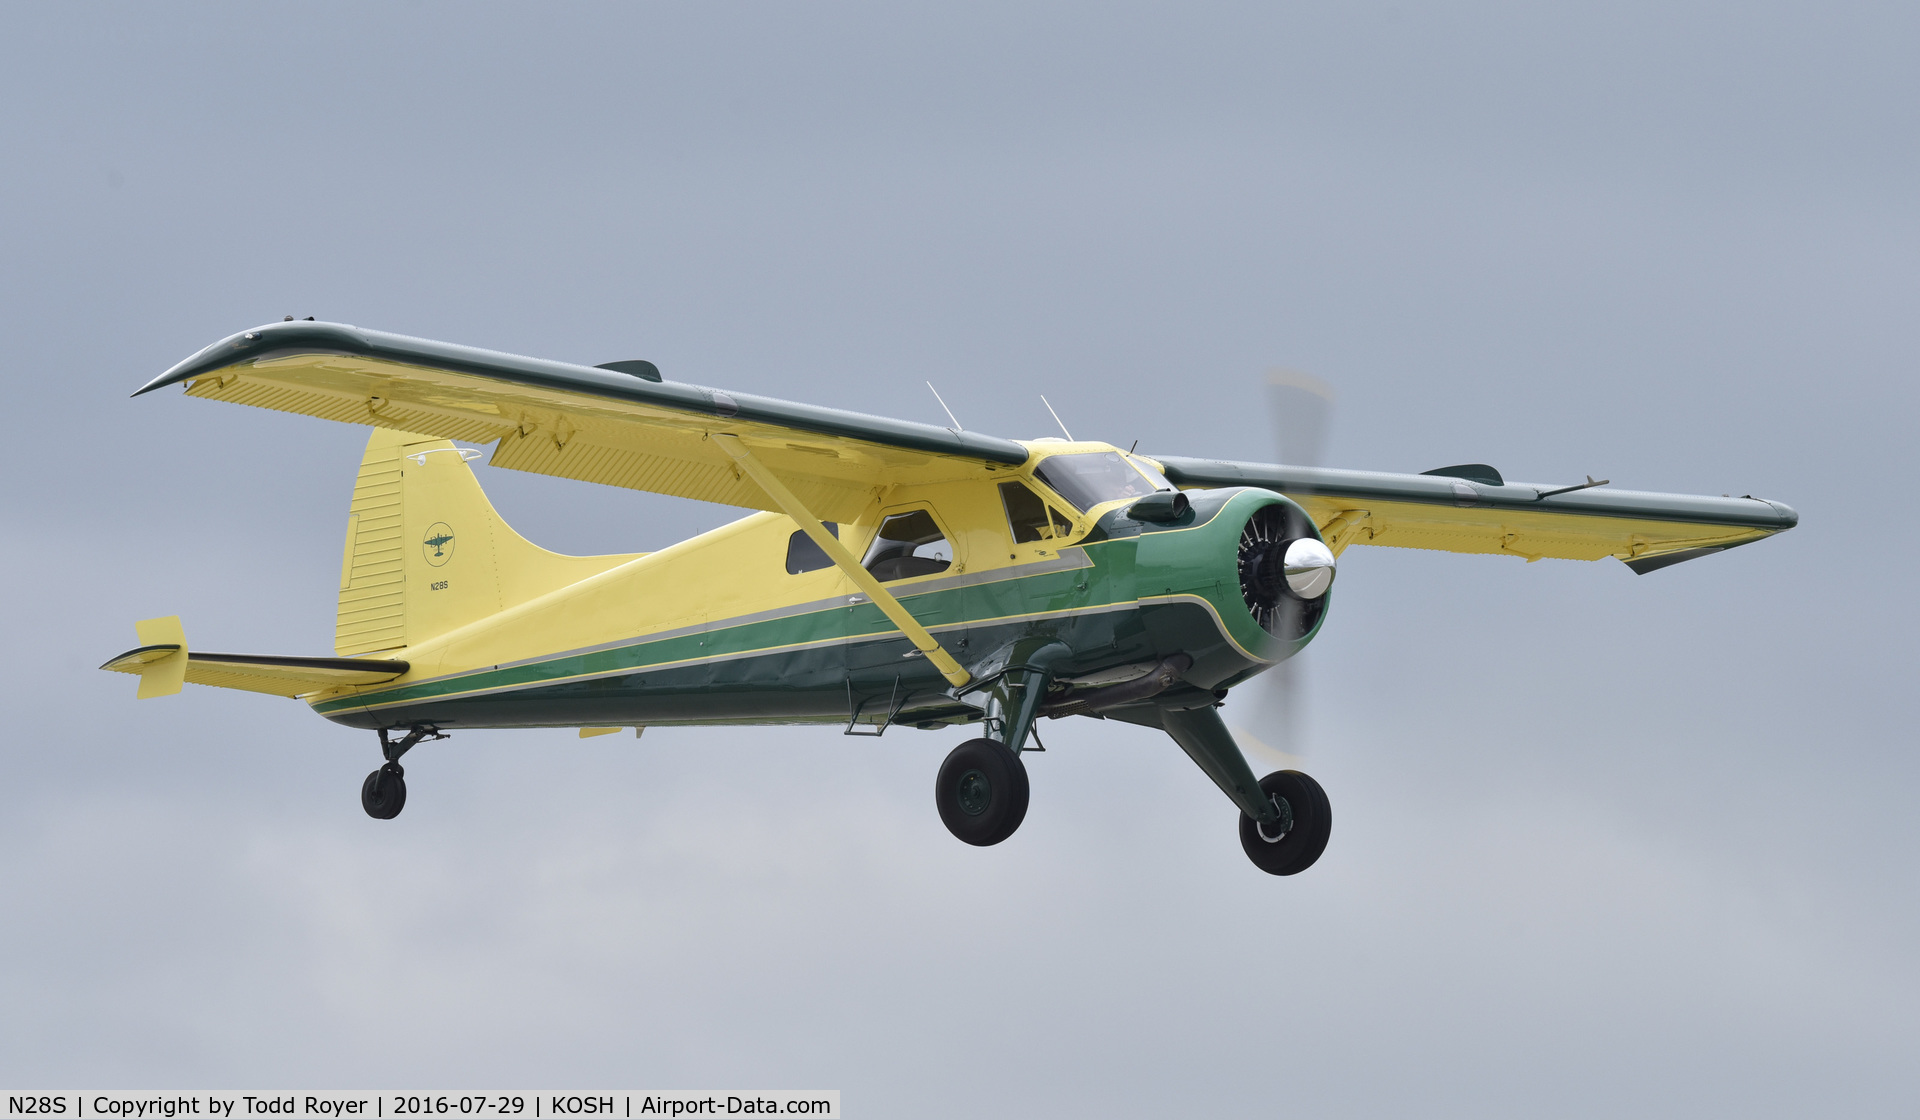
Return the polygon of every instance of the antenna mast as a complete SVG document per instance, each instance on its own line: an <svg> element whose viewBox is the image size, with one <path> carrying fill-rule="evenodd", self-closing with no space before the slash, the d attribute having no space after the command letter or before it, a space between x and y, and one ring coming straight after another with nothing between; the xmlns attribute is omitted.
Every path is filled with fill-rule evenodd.
<svg viewBox="0 0 1920 1120"><path fill-rule="evenodd" d="M954 415L944 400L933 386L929 380L925 383L953 424L956 432L963 430L963 426Z"/></svg>
<svg viewBox="0 0 1920 1120"><path fill-rule="evenodd" d="M1044 395L1045 394L1041 394L1041 399L1050 412L1066 438L1070 442L1076 442L1053 407Z"/></svg>

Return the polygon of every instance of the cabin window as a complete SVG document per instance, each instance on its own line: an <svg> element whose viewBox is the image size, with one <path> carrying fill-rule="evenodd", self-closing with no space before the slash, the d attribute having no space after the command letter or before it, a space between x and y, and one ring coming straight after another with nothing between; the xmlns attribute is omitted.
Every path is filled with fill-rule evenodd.
<svg viewBox="0 0 1920 1120"><path fill-rule="evenodd" d="M1021 482L1009 481L998 485L1015 543L1027 543L1059 538L1069 535L1071 528L1064 517L1047 504L1038 494Z"/></svg>
<svg viewBox="0 0 1920 1120"><path fill-rule="evenodd" d="M862 565L879 581L888 581L930 575L945 571L951 566L953 556L952 547L928 510L918 509L886 517Z"/></svg>
<svg viewBox="0 0 1920 1120"><path fill-rule="evenodd" d="M813 539L803 531L796 531L789 538L786 560L786 571L790 574L799 574L833 566L833 562ZM838 525L824 522L824 527L832 536L838 537Z"/></svg>
<svg viewBox="0 0 1920 1120"><path fill-rule="evenodd" d="M1082 512L1103 502L1141 497L1161 489L1173 489L1172 485L1149 466L1114 452L1098 452L1057 455L1046 458L1035 470L1035 476Z"/></svg>

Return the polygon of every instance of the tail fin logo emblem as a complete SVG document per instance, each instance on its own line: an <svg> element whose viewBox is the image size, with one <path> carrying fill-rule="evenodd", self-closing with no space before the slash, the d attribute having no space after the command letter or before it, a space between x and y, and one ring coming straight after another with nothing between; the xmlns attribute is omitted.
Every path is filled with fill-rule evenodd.
<svg viewBox="0 0 1920 1120"><path fill-rule="evenodd" d="M423 540L423 553L427 563L433 566L442 566L451 559L454 549L454 532L445 522L436 522L429 527Z"/></svg>

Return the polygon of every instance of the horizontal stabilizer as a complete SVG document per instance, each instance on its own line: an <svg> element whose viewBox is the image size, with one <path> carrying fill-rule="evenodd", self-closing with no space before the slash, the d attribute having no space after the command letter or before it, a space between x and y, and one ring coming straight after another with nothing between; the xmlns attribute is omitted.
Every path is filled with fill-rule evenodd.
<svg viewBox="0 0 1920 1120"><path fill-rule="evenodd" d="M260 655L238 655L195 651L186 654L184 682L291 697L341 686L377 684L392 680L408 672L409 664L402 660ZM182 647L176 644L139 646L106 662L101 669L143 676L157 663L179 655Z"/></svg>

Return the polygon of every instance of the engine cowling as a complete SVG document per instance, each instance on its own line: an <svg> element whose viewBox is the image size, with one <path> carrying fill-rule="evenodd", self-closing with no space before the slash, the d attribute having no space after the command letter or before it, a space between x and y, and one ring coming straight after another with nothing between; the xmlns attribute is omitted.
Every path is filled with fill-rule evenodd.
<svg viewBox="0 0 1920 1120"><path fill-rule="evenodd" d="M1195 660L1184 679L1200 688L1221 688L1295 654L1309 641L1325 617L1334 570L1333 558L1306 512L1279 493L1250 487L1191 492L1192 510L1173 523L1143 525L1136 554L1135 581L1145 627L1158 654L1189 653Z"/></svg>
<svg viewBox="0 0 1920 1120"><path fill-rule="evenodd" d="M1247 518L1238 542L1237 563L1240 590L1247 609L1264 631L1284 641L1295 641L1312 632L1323 614L1335 568L1334 558L1305 512L1290 502L1261 505Z"/></svg>

